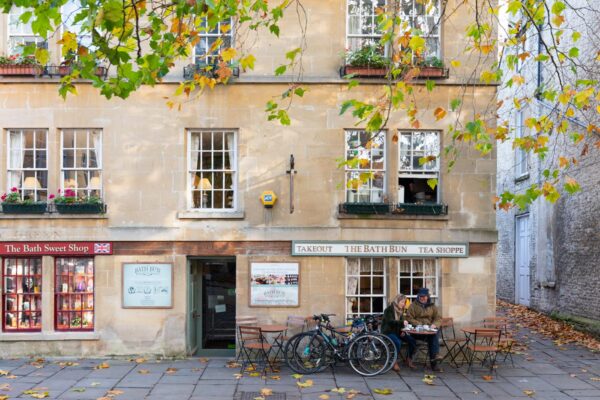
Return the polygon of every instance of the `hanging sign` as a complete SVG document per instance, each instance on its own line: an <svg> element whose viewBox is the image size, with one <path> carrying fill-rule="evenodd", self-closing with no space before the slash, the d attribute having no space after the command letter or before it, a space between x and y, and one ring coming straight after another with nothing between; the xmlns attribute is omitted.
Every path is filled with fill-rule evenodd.
<svg viewBox="0 0 600 400"><path fill-rule="evenodd" d="M0 242L0 256L22 256L45 255L109 255L113 254L113 246L111 242Z"/></svg>
<svg viewBox="0 0 600 400"><path fill-rule="evenodd" d="M399 257L468 257L469 253L468 243L425 243L403 242L371 242L367 241L363 242L319 241L292 241L292 255L297 256L376 256Z"/></svg>

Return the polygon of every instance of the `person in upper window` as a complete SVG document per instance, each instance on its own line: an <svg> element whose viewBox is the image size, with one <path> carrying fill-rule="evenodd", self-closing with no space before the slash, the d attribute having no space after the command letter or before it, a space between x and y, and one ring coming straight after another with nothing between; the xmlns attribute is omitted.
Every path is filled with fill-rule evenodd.
<svg viewBox="0 0 600 400"><path fill-rule="evenodd" d="M437 329L437 333L421 334L413 334L414 339L426 341L428 345L429 355L432 370L439 372L442 370L438 367L439 356L439 328L441 321L441 316L436 306L431 301L429 290L428 288L422 288L418 291L416 301L412 302L407 312L407 319L409 324L416 326L427 326L431 329Z"/></svg>
<svg viewBox="0 0 600 400"><path fill-rule="evenodd" d="M412 358L416 345L415 339L401 330L408 324L406 317L406 305L407 301L406 296L402 294L398 294L384 311L381 328L381 332L390 338L394 344L398 355L398 360L400 357L400 350L403 342L408 343L407 365L411 368L416 368L412 362ZM400 368L398 362L396 362L393 368L397 372Z"/></svg>

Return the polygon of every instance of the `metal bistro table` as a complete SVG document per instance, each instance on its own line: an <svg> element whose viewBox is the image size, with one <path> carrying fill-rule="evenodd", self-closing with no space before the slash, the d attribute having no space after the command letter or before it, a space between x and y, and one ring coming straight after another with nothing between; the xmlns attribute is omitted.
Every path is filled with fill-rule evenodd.
<svg viewBox="0 0 600 400"><path fill-rule="evenodd" d="M283 351L284 344L283 339L284 334L288 328L286 325L272 324L266 324L262 325L258 325L258 326L263 334L273 334L273 347L276 347L277 349L273 358L275 360L277 360L279 356Z"/></svg>

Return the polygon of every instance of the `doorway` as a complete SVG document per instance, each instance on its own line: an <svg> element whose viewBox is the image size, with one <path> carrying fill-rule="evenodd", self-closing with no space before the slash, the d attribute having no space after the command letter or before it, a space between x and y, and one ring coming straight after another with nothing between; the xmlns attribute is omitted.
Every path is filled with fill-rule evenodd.
<svg viewBox="0 0 600 400"><path fill-rule="evenodd" d="M235 354L236 276L236 267L235 258L195 258L189 260L189 290L188 335L189 351L191 355L214 356L230 356Z"/></svg>
<svg viewBox="0 0 600 400"><path fill-rule="evenodd" d="M518 304L529 306L530 304L530 255L529 257L530 249L529 215L525 215L517 216L515 222L515 254L516 286L515 290Z"/></svg>

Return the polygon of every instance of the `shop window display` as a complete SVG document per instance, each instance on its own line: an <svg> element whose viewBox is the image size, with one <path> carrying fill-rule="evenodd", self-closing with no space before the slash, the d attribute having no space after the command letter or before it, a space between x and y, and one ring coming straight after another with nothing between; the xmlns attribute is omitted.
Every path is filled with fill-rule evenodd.
<svg viewBox="0 0 600 400"><path fill-rule="evenodd" d="M3 332L31 331L41 331L42 285L42 262L41 258L5 258L3 266Z"/></svg>
<svg viewBox="0 0 600 400"><path fill-rule="evenodd" d="M94 262L93 258L56 258L55 301L55 307L56 311L55 322L56 330L94 330Z"/></svg>

